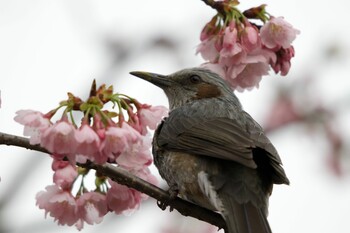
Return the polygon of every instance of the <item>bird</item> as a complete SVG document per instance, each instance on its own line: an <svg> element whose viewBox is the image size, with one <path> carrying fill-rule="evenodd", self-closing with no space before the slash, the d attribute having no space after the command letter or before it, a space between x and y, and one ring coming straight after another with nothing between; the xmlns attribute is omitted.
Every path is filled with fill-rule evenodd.
<svg viewBox="0 0 350 233"><path fill-rule="evenodd" d="M267 219L268 211L268 203L274 184L290 184L282 165L281 159L277 151L260 126L243 108L238 98L225 80L217 74L205 68L196 67L194 68L187 68L168 75L139 71L129 73L157 86L163 90L168 99L169 105L169 114L158 126L154 133L152 147L154 163L163 179L168 183L170 196L175 198L177 196L200 206L220 213L225 220L227 233L272 233L271 228Z"/></svg>

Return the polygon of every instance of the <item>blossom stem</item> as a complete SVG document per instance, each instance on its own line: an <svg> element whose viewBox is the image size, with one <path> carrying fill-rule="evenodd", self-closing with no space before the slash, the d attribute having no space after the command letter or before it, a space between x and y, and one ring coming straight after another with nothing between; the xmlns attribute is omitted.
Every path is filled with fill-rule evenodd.
<svg viewBox="0 0 350 233"><path fill-rule="evenodd" d="M112 121L108 120L110 119L103 111L99 111L99 113L101 116L102 121L105 125L109 125Z"/></svg>
<svg viewBox="0 0 350 233"><path fill-rule="evenodd" d="M122 109L121 101L124 101L121 99L119 99L120 101L116 101L118 106L119 114L118 112L118 117L119 121L118 122L120 126L121 126L121 125L125 118L124 119L124 115Z"/></svg>
<svg viewBox="0 0 350 233"><path fill-rule="evenodd" d="M128 99L132 102L134 102L135 99L125 94L120 93L116 93L115 95L119 96L117 97L122 96Z"/></svg>
<svg viewBox="0 0 350 233"><path fill-rule="evenodd" d="M77 127L77 125L76 125L72 111L69 111L71 121L74 126Z"/></svg>

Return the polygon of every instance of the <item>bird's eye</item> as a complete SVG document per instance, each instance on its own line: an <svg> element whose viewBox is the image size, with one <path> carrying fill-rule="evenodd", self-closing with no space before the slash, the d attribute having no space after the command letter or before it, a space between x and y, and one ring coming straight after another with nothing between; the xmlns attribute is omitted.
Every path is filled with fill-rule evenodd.
<svg viewBox="0 0 350 233"><path fill-rule="evenodd" d="M192 75L191 77L190 75L190 79L191 83L196 84L200 83L201 81L201 80L200 76L196 75Z"/></svg>

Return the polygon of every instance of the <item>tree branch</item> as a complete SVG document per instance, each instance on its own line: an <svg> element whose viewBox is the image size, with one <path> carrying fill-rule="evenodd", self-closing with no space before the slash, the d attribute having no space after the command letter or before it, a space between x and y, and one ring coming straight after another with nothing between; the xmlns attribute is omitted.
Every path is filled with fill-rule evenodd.
<svg viewBox="0 0 350 233"><path fill-rule="evenodd" d="M101 174L107 176L120 184L125 185L129 187L144 193L160 202L169 204L169 206L175 209L180 213L185 216L190 216L209 223L216 226L220 228L226 228L226 225L221 215L217 213L189 202L183 200L177 197L176 199L171 199L167 192L149 183L130 173L124 169L112 165L107 163L102 165L97 164L90 162L85 163L87 164L79 164L77 165L89 169L93 169ZM11 146L15 146L33 150L50 154L46 149L38 145L31 145L28 139L23 137L2 133L0 131L0 144Z"/></svg>
<svg viewBox="0 0 350 233"><path fill-rule="evenodd" d="M221 14L224 16L226 14L225 12L223 3L221 1L217 2L214 0L202 0L205 4L216 10Z"/></svg>

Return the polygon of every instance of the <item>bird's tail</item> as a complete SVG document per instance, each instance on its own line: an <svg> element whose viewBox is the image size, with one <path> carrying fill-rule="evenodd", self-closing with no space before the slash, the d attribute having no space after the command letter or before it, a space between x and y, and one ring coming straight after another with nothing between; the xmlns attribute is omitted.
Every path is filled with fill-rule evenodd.
<svg viewBox="0 0 350 233"><path fill-rule="evenodd" d="M262 209L256 207L250 202L242 204L237 203L236 201L231 199L224 202L224 204L227 211L224 216L227 226L228 233L272 233L271 229L267 220L266 215Z"/></svg>

